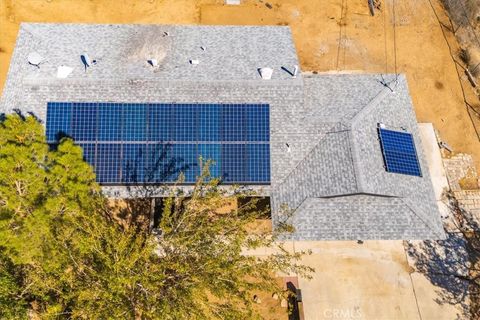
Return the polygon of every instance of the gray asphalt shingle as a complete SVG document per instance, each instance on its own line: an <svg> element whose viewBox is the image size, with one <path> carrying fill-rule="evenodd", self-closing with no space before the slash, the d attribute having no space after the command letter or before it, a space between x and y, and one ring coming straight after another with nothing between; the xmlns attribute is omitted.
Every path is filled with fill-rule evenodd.
<svg viewBox="0 0 480 320"><path fill-rule="evenodd" d="M132 25L41 24L30 23L21 25L0 105L0 112L11 112L15 107L25 112L30 111L45 121L47 101L110 102L266 103L270 104L271 142L271 185L267 189L271 196L274 223L278 222L280 205L285 203L296 210L292 221L297 230L290 238L301 240L379 239L430 239L444 236L427 166L422 150L414 112L405 77L400 76L395 84L393 75L361 74L326 74L312 75L300 74L294 79L282 67L292 70L298 60L289 27L252 27ZM377 131L378 122L394 129L404 128L413 134L424 177L415 177L385 172ZM27 55L34 51L48 59L38 68L27 64ZM79 56L85 52L99 62L85 72ZM75 68L65 80L54 77L59 64ZM272 80L262 80L257 72L261 66L274 69ZM156 69L146 62L153 57L160 62ZM199 59L199 65L191 65L189 59ZM383 85L382 81L388 81L393 91Z"/></svg>

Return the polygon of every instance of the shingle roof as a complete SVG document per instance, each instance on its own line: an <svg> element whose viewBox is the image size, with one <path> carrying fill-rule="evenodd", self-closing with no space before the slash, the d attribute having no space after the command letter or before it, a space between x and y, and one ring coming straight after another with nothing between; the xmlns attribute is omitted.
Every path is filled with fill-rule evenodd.
<svg viewBox="0 0 480 320"><path fill-rule="evenodd" d="M271 186L265 190L271 194L274 222L278 221L278 209L284 202L296 211L292 220L297 231L290 237L301 240L344 239L423 239L440 238L444 235L420 139L406 80L402 75L391 86L394 92L381 83L393 81L394 76L340 74L300 75L294 79L280 67L298 65L298 60L288 27L249 27L55 24L22 24L0 105L0 112L9 112L14 108L33 112L41 119L46 119L46 104L50 101L109 102L270 103ZM415 177L385 172L377 131L379 121L392 128L404 128L413 134L424 177ZM48 59L39 69L26 63L26 58L34 50ZM55 78L56 67L62 64L76 68L66 80ZM99 63L85 72L79 56L85 52ZM274 68L272 80L262 80L256 70L260 67ZM160 60L160 66L155 70L145 61L153 57ZM199 65L189 65L189 59L200 59Z"/></svg>
<svg viewBox="0 0 480 320"><path fill-rule="evenodd" d="M318 75L316 76L304 76L305 92L316 92L305 97L310 107L308 116L302 118L303 127L315 127L324 119L330 123L338 120L337 125L325 130L323 135L319 134L315 144L280 183L272 184L272 196L274 210L279 210L281 204L285 203L296 211L292 222L298 231L291 237L297 239L338 239L375 238L390 239L395 231L398 237L419 238L440 238L444 236L442 224L440 220L426 161L423 154L420 139L406 80L404 76L358 75ZM379 122L392 129L405 130L412 133L421 165L423 176L419 177L390 173L385 170L377 129ZM353 221L373 227L370 232L352 228ZM336 213L346 218L345 223L338 223L338 217L327 222L324 218ZM395 220L394 229L379 233L382 224L388 225ZM390 88L383 84L390 83Z"/></svg>

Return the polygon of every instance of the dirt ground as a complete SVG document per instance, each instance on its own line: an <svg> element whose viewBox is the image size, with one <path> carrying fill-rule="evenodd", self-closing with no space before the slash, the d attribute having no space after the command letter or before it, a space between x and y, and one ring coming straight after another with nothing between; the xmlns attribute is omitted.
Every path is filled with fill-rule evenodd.
<svg viewBox="0 0 480 320"><path fill-rule="evenodd" d="M20 22L158 23L185 24L290 25L303 70L323 72L332 71L401 72L407 75L414 105L419 122L432 122L442 137L455 151L472 154L480 171L480 144L463 100L459 79L446 42L428 0L406 1L383 0L381 11L371 18L365 0L267 0L242 0L241 6L227 6L220 0L112 0L0 0L0 89L4 83ZM444 11L436 0L432 0L437 11L444 16ZM396 23L395 31L393 25L394 19Z"/></svg>

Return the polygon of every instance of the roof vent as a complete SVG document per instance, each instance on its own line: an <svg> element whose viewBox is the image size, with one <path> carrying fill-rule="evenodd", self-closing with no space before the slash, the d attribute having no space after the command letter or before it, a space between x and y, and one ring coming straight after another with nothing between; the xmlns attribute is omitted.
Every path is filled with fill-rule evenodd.
<svg viewBox="0 0 480 320"><path fill-rule="evenodd" d="M86 67L90 67L91 65L91 61L88 55L88 54L85 53L81 55L81 58L82 62L85 66Z"/></svg>
<svg viewBox="0 0 480 320"><path fill-rule="evenodd" d="M206 49L206 47L204 46L200 46L200 49L203 51L207 50Z"/></svg>
<svg viewBox="0 0 480 320"><path fill-rule="evenodd" d="M158 67L158 60L153 58L146 61L153 67Z"/></svg>
<svg viewBox="0 0 480 320"><path fill-rule="evenodd" d="M292 76L292 78L296 78L299 69L297 65L293 66L293 71L290 70L286 67L282 66L281 69L288 73L288 74Z"/></svg>
<svg viewBox="0 0 480 320"><path fill-rule="evenodd" d="M57 78L67 78L73 70L73 68L66 66L62 66L64 65L57 67Z"/></svg>
<svg viewBox="0 0 480 320"><path fill-rule="evenodd" d="M169 32L164 32L163 35L164 37L169 36Z"/></svg>
<svg viewBox="0 0 480 320"><path fill-rule="evenodd" d="M193 60L190 60L190 64L194 65L198 65L199 64L199 60L195 59L191 59Z"/></svg>
<svg viewBox="0 0 480 320"><path fill-rule="evenodd" d="M273 71L273 69L269 68L259 68L258 71L263 80L267 80L271 79Z"/></svg>
<svg viewBox="0 0 480 320"><path fill-rule="evenodd" d="M95 60L91 60L87 53L85 53L81 55L81 60L84 65L86 71L88 67L92 67L91 66L96 64L98 62Z"/></svg>
<svg viewBox="0 0 480 320"><path fill-rule="evenodd" d="M45 60L43 58L39 53L35 52L31 52L28 56L27 59L29 63L30 64L39 68L41 63Z"/></svg>

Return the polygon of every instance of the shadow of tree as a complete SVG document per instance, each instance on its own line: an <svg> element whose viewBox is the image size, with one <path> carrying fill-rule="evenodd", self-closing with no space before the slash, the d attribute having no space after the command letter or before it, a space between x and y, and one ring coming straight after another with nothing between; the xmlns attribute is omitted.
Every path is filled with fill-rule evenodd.
<svg viewBox="0 0 480 320"><path fill-rule="evenodd" d="M155 144L147 151L140 144L133 154L135 155L124 164L123 173L123 181L126 192L126 196L120 201L116 201L111 208L116 212L116 217L122 221L126 226L132 226L143 231L150 231L153 221L153 214L156 208L155 199L160 196L168 194L169 188L172 184L180 184L184 182L184 174L189 170L194 170L198 167L197 163L189 162L182 157L172 155L173 144Z"/></svg>
<svg viewBox="0 0 480 320"><path fill-rule="evenodd" d="M448 206L453 215L453 228L447 232L447 238L443 240L432 241L428 240L418 243L407 242L408 255L413 259L416 269L425 275L432 284L440 288L436 302L440 304L450 304L459 307L460 312L457 316L458 319L480 319L480 226L478 218L462 208L453 194L447 192Z"/></svg>

